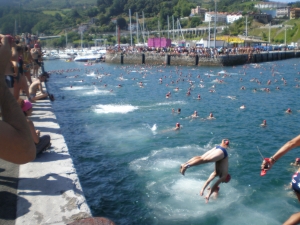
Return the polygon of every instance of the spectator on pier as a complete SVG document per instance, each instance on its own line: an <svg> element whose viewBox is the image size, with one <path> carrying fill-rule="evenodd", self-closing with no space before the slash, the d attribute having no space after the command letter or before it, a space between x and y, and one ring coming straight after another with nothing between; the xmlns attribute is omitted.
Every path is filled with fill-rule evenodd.
<svg viewBox="0 0 300 225"><path fill-rule="evenodd" d="M36 130L33 123L28 117L32 115L32 106L31 102L27 100L19 99L18 102L23 112L26 117L30 130L30 132L34 141L36 148L36 154L38 154L44 151L50 147L51 145L50 140L51 140L49 135L45 135L41 136L39 130Z"/></svg>
<svg viewBox="0 0 300 225"><path fill-rule="evenodd" d="M33 47L30 51L33 61L33 76L36 77L37 77L39 68L40 68L41 64L40 59L42 54L40 48L38 44L34 44L34 49Z"/></svg>
<svg viewBox="0 0 300 225"><path fill-rule="evenodd" d="M44 92L42 86L42 81L43 83L46 79L48 75L45 71L44 73L40 74L36 80L29 86L29 92L31 100L35 101L38 100L47 98L49 96L49 97L53 102L53 95L48 95L50 94ZM39 94L38 92L39 90Z"/></svg>
<svg viewBox="0 0 300 225"><path fill-rule="evenodd" d="M0 141L1 145L0 154L0 158L13 163L19 164L23 164L34 160L35 156L35 148L33 139L30 133L30 130L25 117L22 115L22 111L14 97L11 93L6 83L4 74L9 66L12 55L12 50L13 42L11 38L7 36L0 34L0 99L0 103L2 119L0 122Z"/></svg>

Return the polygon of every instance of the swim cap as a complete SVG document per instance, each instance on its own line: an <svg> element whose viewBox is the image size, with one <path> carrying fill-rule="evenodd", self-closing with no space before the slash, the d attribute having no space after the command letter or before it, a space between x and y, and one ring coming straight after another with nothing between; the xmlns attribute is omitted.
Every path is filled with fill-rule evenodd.
<svg viewBox="0 0 300 225"><path fill-rule="evenodd" d="M296 161L299 162L300 162L300 158L296 158Z"/></svg>
<svg viewBox="0 0 300 225"><path fill-rule="evenodd" d="M40 46L37 44L35 44L34 47L37 48Z"/></svg>
<svg viewBox="0 0 300 225"><path fill-rule="evenodd" d="M30 101L26 100L24 100L24 105L22 107L22 111L25 112L32 108L32 105Z"/></svg>
<svg viewBox="0 0 300 225"><path fill-rule="evenodd" d="M224 139L224 144L228 146L229 148L229 143L230 143L228 139Z"/></svg>
<svg viewBox="0 0 300 225"><path fill-rule="evenodd" d="M231 179L231 177L229 173L226 178L225 183L228 183Z"/></svg>
<svg viewBox="0 0 300 225"><path fill-rule="evenodd" d="M180 123L176 123L176 126L180 126Z"/></svg>
<svg viewBox="0 0 300 225"><path fill-rule="evenodd" d="M300 175L298 172L296 173L292 176L292 187L294 191L300 194Z"/></svg>

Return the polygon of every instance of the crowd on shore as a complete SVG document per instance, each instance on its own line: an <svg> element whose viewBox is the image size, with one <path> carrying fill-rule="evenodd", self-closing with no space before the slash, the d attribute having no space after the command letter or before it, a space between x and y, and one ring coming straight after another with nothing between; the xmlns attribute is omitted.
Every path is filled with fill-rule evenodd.
<svg viewBox="0 0 300 225"><path fill-rule="evenodd" d="M19 164L26 163L33 160L37 154L45 150L51 146L51 139L49 135L41 135L41 131L35 129L33 122L29 118L32 113L34 103L39 100L49 98L54 101L54 97L43 90L43 84L50 75L43 70L42 53L39 40L29 35L23 36L14 36L0 34L0 74L1 78L0 87L0 96L1 114L2 118L1 125L5 127L9 132L4 137L0 137L4 144L4 149L0 152L0 157L8 161ZM19 142L17 137L19 137Z"/></svg>
<svg viewBox="0 0 300 225"><path fill-rule="evenodd" d="M109 53L123 52L121 53L128 55L140 53L157 55L162 56L166 55L166 54L174 56L185 56L194 57L197 55L202 58L217 58L220 56L232 55L236 55L247 54L247 55L260 54L262 50L258 47L221 47L217 48L213 47L207 48L209 47L136 47L130 46L128 47L120 47L110 48L106 51Z"/></svg>

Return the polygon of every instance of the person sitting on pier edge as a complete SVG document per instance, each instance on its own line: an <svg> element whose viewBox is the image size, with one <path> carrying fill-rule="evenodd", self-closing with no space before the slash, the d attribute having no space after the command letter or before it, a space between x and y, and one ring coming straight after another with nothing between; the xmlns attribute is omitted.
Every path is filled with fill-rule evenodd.
<svg viewBox="0 0 300 225"><path fill-rule="evenodd" d="M28 117L32 115L32 106L31 102L27 100L19 99L18 102L25 116L26 116L27 122L29 126L31 135L32 135L36 148L36 154L38 154L46 150L51 146L51 142L50 141L51 139L49 135L46 135L40 136L40 131L35 129L33 122L28 118Z"/></svg>
<svg viewBox="0 0 300 225"><path fill-rule="evenodd" d="M49 74L45 72L41 74L40 74L36 80L29 86L29 92L31 100L35 101L37 100L44 99L49 96L50 100L53 101L54 99L53 95L49 95L49 94L44 92L42 86L42 81L43 83L46 79L48 75ZM39 89L40 93L38 95L37 93Z"/></svg>

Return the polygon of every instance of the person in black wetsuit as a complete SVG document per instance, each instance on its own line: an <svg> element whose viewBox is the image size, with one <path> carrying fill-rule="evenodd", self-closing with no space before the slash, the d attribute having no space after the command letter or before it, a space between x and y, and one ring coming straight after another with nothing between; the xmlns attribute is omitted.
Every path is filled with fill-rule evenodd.
<svg viewBox="0 0 300 225"><path fill-rule="evenodd" d="M220 145L217 146L207 152L201 156L196 156L192 158L185 163L181 165L180 170L180 174L184 175L186 170L191 167L194 166L211 162L215 162L215 166L217 173L217 174L220 178L219 179L213 186L206 197L206 202L208 202L211 195L216 189L220 183L225 182L228 174L228 154L226 148L228 148L230 143L228 139L223 139Z"/></svg>

